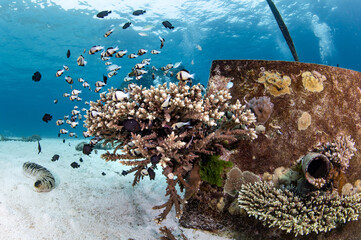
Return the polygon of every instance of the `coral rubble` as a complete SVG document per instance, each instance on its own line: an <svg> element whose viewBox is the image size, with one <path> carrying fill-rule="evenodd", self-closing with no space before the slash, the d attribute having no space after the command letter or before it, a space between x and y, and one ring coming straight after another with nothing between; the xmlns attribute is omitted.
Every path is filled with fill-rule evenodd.
<svg viewBox="0 0 361 240"><path fill-rule="evenodd" d="M135 173L133 185L137 184L146 174L153 180L155 176L154 168L162 167L162 172L166 177L167 184L166 195L170 197L167 202L159 206L155 206L154 209L165 209L156 220L161 221L165 218L174 205L178 217L182 214L181 206L183 200L176 190L176 185L190 193L197 193L200 183L200 178L193 175L200 174L191 170L198 169L203 155L227 155L228 151L227 147L232 143L240 139L255 139L257 136L255 131L251 126L256 120L254 114L238 101L232 104L230 102L231 96L227 88L219 90L211 84L208 88L206 94L202 96L202 88L200 84L190 87L184 81L177 84L170 83L168 88L166 84L147 89L132 83L122 91L111 88L108 93L102 93L99 100L90 103L91 107L87 113L85 121L88 133L97 141L104 140L104 144L111 143L117 145L113 152L107 152L101 156L107 161L114 161L119 160L122 164L133 167L125 173ZM119 154L118 150L123 150Z"/></svg>

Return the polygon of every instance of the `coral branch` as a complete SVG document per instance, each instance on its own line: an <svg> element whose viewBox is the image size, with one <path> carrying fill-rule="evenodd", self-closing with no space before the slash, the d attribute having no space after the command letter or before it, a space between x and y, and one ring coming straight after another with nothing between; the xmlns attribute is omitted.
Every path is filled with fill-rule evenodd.
<svg viewBox="0 0 361 240"><path fill-rule="evenodd" d="M150 179L154 179L155 175L153 170L159 166L163 169L162 173L167 177L167 195L169 199L165 204L155 207L155 209L164 208L163 213L157 218L159 222L164 219L174 205L178 216L180 216L182 199L177 193L176 184L182 189L186 188L187 198L197 193L200 182L198 168L202 155L228 154L227 145L241 139L248 139L252 140L256 138L255 130L251 127L256 120L254 114L238 101L234 104L230 103L231 96L228 89L216 89L214 85L210 84L206 94L202 95L203 88L200 84L191 86L184 82L179 82L178 86L172 83L160 85L156 87L152 86L148 89L134 84L130 85L122 91L111 88L107 93L101 93L99 100L90 103L90 108L86 116L87 133L93 136L101 138L106 142L118 143L113 153L107 152L101 156L107 161L114 161L119 160L122 164L133 167L128 173L135 172L133 185L138 183L145 175L149 175ZM189 184L190 178L187 177L192 173L193 183ZM116 154L118 150L122 150L122 154ZM120 99L119 96L127 96Z"/></svg>

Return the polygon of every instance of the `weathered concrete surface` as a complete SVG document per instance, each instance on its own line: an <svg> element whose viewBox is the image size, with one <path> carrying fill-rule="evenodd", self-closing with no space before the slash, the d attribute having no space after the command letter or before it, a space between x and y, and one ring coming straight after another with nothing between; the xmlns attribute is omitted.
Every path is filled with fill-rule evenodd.
<svg viewBox="0 0 361 240"><path fill-rule="evenodd" d="M266 129L264 133L259 133L259 137L252 142L246 141L239 143L237 152L229 159L243 171L247 170L261 175L267 171L272 173L274 169L281 166L289 167L298 159L307 153L310 148L319 142L334 141L337 135L351 135L356 144L357 154L350 160L350 165L345 174L348 182L352 183L361 176L361 72L321 65L293 62L250 60L217 60L212 63L210 78L208 84L213 83L221 89L225 87L229 81L233 82L233 86L230 90L234 101L238 99L243 103L247 102L254 97L269 96L275 108L269 119L263 124ZM287 234L279 229L264 227L260 221L243 215L230 215L227 210L234 199L210 186L206 187L201 187L203 196L198 199L193 199L185 206L184 213L180 220L182 226L210 231L221 232L235 239L293 239L315 239L319 240L330 239L344 240L349 239L361 239L361 220L350 222L329 232L296 237L292 234ZM288 76L291 80L289 94L273 96L263 83L259 80L266 72L275 74L278 72L280 76ZM312 92L306 89L302 81L302 72L313 72L318 75L326 77L322 80L323 90L319 92ZM311 114L311 124L304 130L299 130L298 120L304 112ZM224 210L219 210L212 202L219 202L223 197L225 204ZM204 202L200 199L209 199Z"/></svg>
<svg viewBox="0 0 361 240"><path fill-rule="evenodd" d="M251 60L215 60L212 64L209 83L213 82L220 87L230 81L234 84L230 90L234 101L239 98L244 103L254 97L269 96L274 106L274 110L267 122L263 124L266 128L265 134L259 134L259 138L252 142L242 142L239 147L239 151L233 158L240 169L250 171L261 174L266 171L271 172L276 168L280 166L288 167L301 156L306 154L308 150L318 142L332 141L339 135L351 135L356 143L356 148L360 149L352 159L346 173L347 180L352 183L361 177L361 73L350 70L322 65L294 62ZM290 94L278 96L273 96L265 88L264 84L257 82L264 71L277 72L282 76L286 75L291 77ZM302 80L302 73L316 71L327 78L323 83L324 89L320 92L312 92L305 89ZM305 130L298 130L298 120L304 111L311 115L311 125Z"/></svg>

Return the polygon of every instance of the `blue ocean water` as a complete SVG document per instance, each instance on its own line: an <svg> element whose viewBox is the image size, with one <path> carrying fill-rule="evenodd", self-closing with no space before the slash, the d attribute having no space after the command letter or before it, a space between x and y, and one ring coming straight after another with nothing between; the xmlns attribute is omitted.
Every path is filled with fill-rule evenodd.
<svg viewBox="0 0 361 240"><path fill-rule="evenodd" d="M148 50L159 49L160 43L158 36L163 37L166 41L160 55L147 54L137 59L110 59L114 63L122 67L116 76L112 77L104 90L112 86L117 87L124 86L123 79L135 64L146 58L151 58L151 64L159 68L169 63L182 62L182 67L195 74L195 81L206 85L212 60L221 59L260 59L293 61L292 55L265 0L236 0L222 1L218 0L148 1L120 1L106 0L102 1L40 0L0 0L0 66L1 79L0 98L2 105L0 120L0 134L7 136L26 136L37 134L43 137L57 137L60 127L56 126L55 121L70 113L76 104L80 109L87 106L84 101L98 99L99 94L85 90L77 80L80 76L90 83L93 89L95 81L101 81L103 74L107 74L106 67L98 54L90 55L82 52L95 45L125 49L130 53L136 53L141 47ZM356 0L298 0L277 0L274 1L286 24L293 39L300 61L336 66L361 71L360 55L361 27L360 23L361 9L361 2ZM64 92L71 92L70 85L65 82L64 75L70 75L74 80L73 88L83 91L81 95L83 102L73 102L62 96ZM94 16L101 10L113 10L111 14L103 19ZM84 68L77 65L76 60L81 53L88 63ZM70 70L58 78L54 74L66 64ZM38 82L32 81L31 77L36 70L42 74L42 79ZM170 21L174 26L174 30L166 29L161 22L166 20ZM54 116L50 123L45 123L42 118L46 112ZM131 15L133 11L138 9L147 10L145 14L138 16ZM84 129L81 121L75 132L80 136ZM107 38L103 37L104 33L114 27L114 32ZM155 84L148 79L136 82L145 85ZM129 21L133 24L127 29L122 29L123 24ZM70 58L65 57L68 49L72 52ZM58 99L57 105L52 101Z"/></svg>

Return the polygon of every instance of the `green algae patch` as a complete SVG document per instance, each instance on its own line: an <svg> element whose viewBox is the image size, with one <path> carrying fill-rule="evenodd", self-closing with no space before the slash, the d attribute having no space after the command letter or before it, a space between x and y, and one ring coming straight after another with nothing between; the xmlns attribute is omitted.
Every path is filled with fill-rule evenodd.
<svg viewBox="0 0 361 240"><path fill-rule="evenodd" d="M202 180L214 185L216 185L220 188L223 184L223 175L226 171L228 168L232 167L233 163L228 161L221 160L219 155L213 155L211 156L205 156L202 160L200 165L200 169L199 173Z"/></svg>

